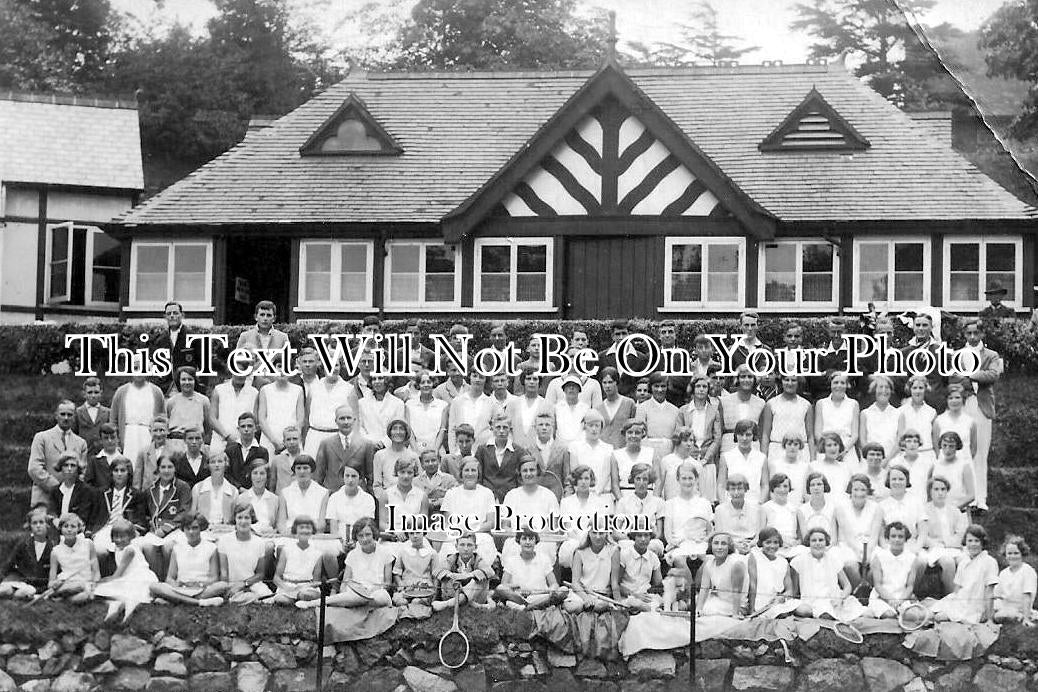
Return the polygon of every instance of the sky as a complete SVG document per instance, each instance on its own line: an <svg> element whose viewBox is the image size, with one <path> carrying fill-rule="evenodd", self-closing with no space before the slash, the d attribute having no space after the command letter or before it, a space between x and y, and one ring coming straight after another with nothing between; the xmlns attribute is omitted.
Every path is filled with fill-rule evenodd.
<svg viewBox="0 0 1038 692"><path fill-rule="evenodd" d="M745 45L759 47L741 58L743 64L758 63L765 60L780 60L786 63L805 62L812 39L808 35L790 30L789 25L796 17L794 0L715 0L714 5L718 10L720 28L723 33L742 37ZM647 43L677 41L677 25L686 21L694 0L582 0L590 7L616 11L618 37L622 44L628 41ZM291 7L318 31L322 32L330 45L340 49L357 44L361 31L347 19L367 0L288 0ZM176 21L202 31L206 20L215 13L210 0L168 0L158 3L154 0L112 0L115 7L144 21L154 18L168 24ZM1005 0L937 0L935 7L919 18L924 27L947 22L965 31L976 30ZM414 0L374 0L399 16L406 13Z"/></svg>

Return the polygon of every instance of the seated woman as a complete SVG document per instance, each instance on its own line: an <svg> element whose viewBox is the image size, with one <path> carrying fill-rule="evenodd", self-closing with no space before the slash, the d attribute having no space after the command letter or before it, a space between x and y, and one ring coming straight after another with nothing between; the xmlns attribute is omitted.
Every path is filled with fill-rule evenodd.
<svg viewBox="0 0 1038 692"><path fill-rule="evenodd" d="M746 566L744 561L735 559L735 541L729 533L717 532L710 537L709 557L704 561L699 577L700 585L696 606L697 615L720 615L732 617L742 617L747 593Z"/></svg>
<svg viewBox="0 0 1038 692"><path fill-rule="evenodd" d="M163 451L157 462L157 477L152 485L145 493L145 501L149 532L137 539L137 544L142 550L151 568L161 579L167 572L170 551L173 545L183 543L187 538L178 526L182 513L191 510L191 490L185 482L175 478L175 462L167 451Z"/></svg>
<svg viewBox="0 0 1038 692"><path fill-rule="evenodd" d="M969 524L968 514L947 502L950 485L949 481L942 476L934 476L929 481L929 501L925 509L927 520L926 525L928 533L925 543L927 547L920 551L920 558L928 566L939 566L945 595L954 591L954 583L957 560L961 557L964 534Z"/></svg>
<svg viewBox="0 0 1038 692"><path fill-rule="evenodd" d="M208 529L208 521L202 514L187 510L178 517L178 522L185 538L184 542L177 543L173 546L166 578L164 582L150 585L151 596L171 602L205 607L222 605L224 601L222 597L228 586L219 580L219 563L216 544L202 540L201 533Z"/></svg>
<svg viewBox="0 0 1038 692"><path fill-rule="evenodd" d="M437 552L429 546L423 530L407 531L408 542L400 545L393 570L395 590L393 598L393 605L404 606L414 603L430 605L434 596L417 596L409 592L413 587L435 587L435 577L440 570Z"/></svg>
<svg viewBox="0 0 1038 692"><path fill-rule="evenodd" d="M917 556L906 548L906 544L911 535L909 528L897 521L885 525L884 532L886 547L877 548L872 555L870 566L873 589L869 599L868 608L874 618L889 618L896 617L904 606L913 600L918 566Z"/></svg>
<svg viewBox="0 0 1038 692"><path fill-rule="evenodd" d="M784 474L789 480L790 485L789 504L796 508L805 501L807 474L812 470L804 452L805 440L798 433L790 432L785 435L781 442L781 451L768 459L768 465L772 478L779 473Z"/></svg>
<svg viewBox="0 0 1038 692"><path fill-rule="evenodd" d="M45 590L49 579L51 556L54 543L50 536L50 527L49 516L45 505L41 505L30 511L27 517L28 534L17 543L0 573L0 598L28 599Z"/></svg>
<svg viewBox="0 0 1038 692"><path fill-rule="evenodd" d="M678 469L682 464L691 463L696 468L697 478L701 477L703 470L703 464L700 460L693 458L692 451L694 440L691 428L685 427L677 427L674 432L671 439L674 450L659 460L658 481L654 492L666 501L677 496L680 490L680 486L677 474Z"/></svg>
<svg viewBox="0 0 1038 692"><path fill-rule="evenodd" d="M932 475L945 477L950 483L948 501L954 506L965 512L975 498L975 475L971 457L963 453L963 440L956 431L946 431L937 438L938 455L933 467Z"/></svg>
<svg viewBox="0 0 1038 692"><path fill-rule="evenodd" d="M537 550L539 539L538 533L524 528L519 535L519 549L518 554L502 556L503 577L500 584L495 591L495 598L509 607L520 610L533 610L563 603L569 595L568 588L558 586L551 561L542 553Z"/></svg>
<svg viewBox="0 0 1038 692"><path fill-rule="evenodd" d="M376 452L372 463L373 471L372 492L376 498L384 493L387 489L396 483L396 464L398 460L403 459L418 461L418 454L410 446L412 435L410 427L404 420L396 419L388 423L385 433L390 442L389 446L383 448Z"/></svg>
<svg viewBox="0 0 1038 692"><path fill-rule="evenodd" d="M658 609L662 604L662 596L650 592L650 589L661 587L663 582L660 560L657 553L651 549L651 541L656 540L654 532L637 530L627 533L628 545L622 546L619 551L620 569L619 595L624 605L633 610L647 611Z"/></svg>
<svg viewBox="0 0 1038 692"><path fill-rule="evenodd" d="M580 466L586 466L591 469L596 480L591 489L593 493L610 513L620 497L620 485L618 472L613 463L613 446L601 440L601 435L605 420L599 411L589 410L582 419L583 439L570 443L568 451L568 467L574 469Z"/></svg>
<svg viewBox="0 0 1038 692"><path fill-rule="evenodd" d="M352 525L352 541L355 546L346 556L339 592L326 598L326 605L330 607L387 607L392 605L392 600L387 588L392 579L393 555L377 542L378 526L373 518L363 518ZM319 607L320 600L297 602L298 607Z"/></svg>
<svg viewBox="0 0 1038 692"><path fill-rule="evenodd" d="M465 521L464 516L469 518L465 532L472 532L476 544L476 552L486 564L492 565L499 555L493 538L490 533L494 523L496 501L493 491L480 483L480 463L475 457L467 456L461 460L459 468L461 483L447 491L441 504L441 510L449 521L457 515L456 521ZM450 540L449 535L440 548L441 557L446 558L460 550L455 541ZM465 437L467 433L460 436Z"/></svg>
<svg viewBox="0 0 1038 692"><path fill-rule="evenodd" d="M379 504L379 521L382 539L385 547L394 557L398 556L400 549L407 541L407 529L415 525L415 521L423 521L422 517L428 517L429 511L428 498L422 490L414 486L413 480L417 472L417 461L409 458L399 458L396 463L396 483L388 487Z"/></svg>
<svg viewBox="0 0 1038 692"><path fill-rule="evenodd" d="M630 470L629 482L634 490L622 496L616 507L616 514L629 517L644 517L651 530L651 538L647 547L658 556L662 556L664 552L664 519L665 503L660 497L652 493L651 489L656 481L655 471L652 465L645 463L636 463ZM630 546L633 540L633 531L626 534L616 532L614 538L622 549Z"/></svg>
<svg viewBox="0 0 1038 692"><path fill-rule="evenodd" d="M273 557L273 544L255 534L256 516L254 506L245 498L240 496L232 511L235 531L220 538L217 542L217 549L220 568L220 579L229 585L226 595L230 603L249 603L271 596L272 592L265 582L268 567Z"/></svg>
<svg viewBox="0 0 1038 692"><path fill-rule="evenodd" d="M734 542L736 552L742 557L748 554L759 532L765 525L766 521L764 512L760 504L748 501L747 494L750 490L751 486L746 477L737 472L727 476L725 486L727 500L719 504L714 511L714 523L715 531L727 534Z"/></svg>
<svg viewBox="0 0 1038 692"><path fill-rule="evenodd" d="M848 482L847 493L851 498L836 513L838 542L845 561L845 570L854 589L861 581L861 563L871 554L878 544L878 534L879 530L877 504L871 499L872 489L869 477L864 474L854 474Z"/></svg>
<svg viewBox="0 0 1038 692"><path fill-rule="evenodd" d="M889 466L886 482L891 494L879 503L877 518L881 545L885 545L882 531L885 526L895 521L903 523L908 529L910 534L906 549L917 554L925 544L925 538L929 533L927 515L924 506L915 496L908 493L910 486L910 472L904 466Z"/></svg>
<svg viewBox="0 0 1038 692"><path fill-rule="evenodd" d="M837 515L840 505L831 496L831 487L827 478L821 472L813 471L807 475L806 484L806 501L799 506L797 520L797 533L804 538L802 544L791 551L791 558L810 552L807 541L808 532L812 529L819 528L823 529L829 538L837 534ZM844 554L841 550L830 556L832 560L838 557L845 563Z"/></svg>
<svg viewBox="0 0 1038 692"><path fill-rule="evenodd" d="M792 493L790 477L783 473L776 473L769 478L769 491L770 499L761 506L764 512L766 526L775 530L781 538L781 544L777 554L787 559L793 556L797 548L802 546L798 531L798 508L789 501Z"/></svg>
<svg viewBox="0 0 1038 692"><path fill-rule="evenodd" d="M793 585L788 562L779 552L783 545L783 538L776 528L768 526L762 529L759 534L756 547L751 550L747 563L748 592L747 601L751 615L758 615L767 619L774 618L792 611L796 608L796 601L792 599Z"/></svg>
<svg viewBox="0 0 1038 692"><path fill-rule="evenodd" d="M79 516L73 513L66 513L59 518L58 525L62 540L51 550L50 576L47 588L53 590L52 598L67 599L73 603L81 603L92 599L96 585L100 578L99 566L92 541L82 536L85 526Z"/></svg>
<svg viewBox="0 0 1038 692"><path fill-rule="evenodd" d="M274 536L279 502L278 496L268 488L269 474L270 465L262 459L254 459L249 465L247 472L248 487L237 497L237 506L244 502L252 506L255 518L253 526L253 530L259 535L269 538Z"/></svg>
<svg viewBox="0 0 1038 692"><path fill-rule="evenodd" d="M811 471L821 473L827 480L834 493L838 493L844 497L851 475L856 469L857 461L851 462L845 460L845 450L844 443L840 435L834 432L825 432L820 436L818 444L820 452L819 459L810 463Z"/></svg>
<svg viewBox="0 0 1038 692"><path fill-rule="evenodd" d="M519 460L519 469L521 485L508 491L502 504L511 512L511 516L521 515L526 517L541 516L546 518L560 513L559 501L552 491L540 485L541 468L535 457L525 453ZM557 556L558 544L545 541L541 543L539 535L534 548L554 565ZM516 539L511 537L505 540L501 553L503 558L515 556L521 551ZM512 525L512 530L522 530L528 527Z"/></svg>
<svg viewBox="0 0 1038 692"><path fill-rule="evenodd" d="M603 517L598 521L604 521L604 516L611 514L605 500L592 492L596 482L595 472L591 467L582 464L572 468L568 482L574 490L573 494L563 497L560 503L559 514L563 517L568 517L573 524L571 530L567 532L567 539L559 546L558 559L560 565L565 568L572 567L574 554L586 541L588 529L580 530L576 525L578 521L587 522L588 527L596 516Z"/></svg>
<svg viewBox="0 0 1038 692"><path fill-rule="evenodd" d="M128 621L139 604L151 602L150 586L158 583L158 578L151 570L140 549L131 544L137 536L136 527L126 519L117 519L111 526L110 535L115 547L115 572L109 577L100 579L94 595L111 600L105 621L112 621L124 610L123 622Z"/></svg>
<svg viewBox="0 0 1038 692"><path fill-rule="evenodd" d="M301 608L309 607L307 604L320 597L319 584L322 566L322 552L318 547L312 544L310 539L316 531L315 522L309 516L301 515L294 519L291 528L291 534L294 540L286 543L281 546L273 581L277 588L273 601L277 605L295 605Z"/></svg>
<svg viewBox="0 0 1038 692"><path fill-rule="evenodd" d="M133 467L129 459L121 455L115 457L110 464L111 486L103 494L103 506L107 513L106 524L96 532L93 538L99 558L115 551L115 545L112 539L111 530L115 522L124 519L143 529L146 524L144 495L131 485Z"/></svg>
<svg viewBox="0 0 1038 692"><path fill-rule="evenodd" d="M339 536L344 552L348 552L352 547L352 525L362 518L376 516L376 499L360 487L360 478L358 470L347 465L343 469L343 484L341 488L330 495L327 502L326 517L329 523L330 534Z"/></svg>
<svg viewBox="0 0 1038 692"><path fill-rule="evenodd" d="M281 491L277 522L278 531L283 537L287 535L297 516L306 516L315 522L320 522L323 529L328 493L327 489L312 479L316 467L316 461L309 455L301 454L294 459L292 466L294 480Z"/></svg>
<svg viewBox="0 0 1038 692"><path fill-rule="evenodd" d="M866 612L864 607L851 595L851 585L843 569L844 560L830 551L831 537L826 529L818 527L807 530L805 538L809 551L798 555L790 562L794 575L794 582L800 603L794 612L802 617L829 618L846 622L861 616Z"/></svg>
<svg viewBox="0 0 1038 692"><path fill-rule="evenodd" d="M490 577L494 575L493 567L478 554L476 536L471 533L463 533L454 543L456 550L443 559L437 577L440 589L440 599L432 602L433 611L438 611L450 608L460 599L459 605L467 604L480 609L491 609L495 607L492 603L488 604L488 589Z"/></svg>
<svg viewBox="0 0 1038 692"><path fill-rule="evenodd" d="M993 612L994 589L998 581L998 566L996 560L987 553L988 535L984 527L974 524L967 528L964 537L964 554L957 565L953 592L938 601L932 608L935 620L961 622L974 624L990 620Z"/></svg>
<svg viewBox="0 0 1038 692"><path fill-rule="evenodd" d="M573 613L589 610L596 612L605 612L613 606L597 597L620 598L620 564L619 551L616 545L609 542L608 532L591 530L573 556L572 563L572 590L563 605L566 611Z"/></svg>
<svg viewBox="0 0 1038 692"><path fill-rule="evenodd" d="M671 566L682 568L687 558L699 558L706 554L708 546L707 538L712 530L713 512L709 502L698 494L698 473L694 464L689 460L678 466L677 473L680 489L677 495L666 501L664 516L664 526L667 542L666 560Z"/></svg>
<svg viewBox="0 0 1038 692"><path fill-rule="evenodd" d="M222 451L209 457L208 462L210 476L196 484L192 490L192 505L195 510L205 516L212 528L220 527L227 528L233 521L233 508L238 495L238 490L230 480L225 477L228 465L228 457Z"/></svg>
<svg viewBox="0 0 1038 692"><path fill-rule="evenodd" d="M998 623L1012 623L1021 622L1026 626L1033 626L1035 622L1034 604L1038 585L1038 575L1032 566L1023 561L1031 551L1023 538L1017 535L1008 535L1005 540L1002 551L1008 566L1000 572L994 594L995 598L994 621Z"/></svg>

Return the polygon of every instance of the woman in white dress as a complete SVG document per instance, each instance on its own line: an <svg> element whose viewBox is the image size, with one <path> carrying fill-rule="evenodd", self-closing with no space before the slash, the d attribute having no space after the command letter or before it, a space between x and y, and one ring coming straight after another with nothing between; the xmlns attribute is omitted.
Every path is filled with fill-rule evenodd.
<svg viewBox="0 0 1038 692"><path fill-rule="evenodd" d="M965 511L973 501L975 497L975 477L971 459L962 454L963 440L957 431L949 430L942 433L938 441L938 456L933 468L932 475L944 477L950 484L949 496L948 500L953 506Z"/></svg>
<svg viewBox="0 0 1038 692"><path fill-rule="evenodd" d="M719 532L712 535L709 541L709 555L705 558L700 573L701 582L695 611L700 615L718 615L734 617L743 614L747 593L748 584L745 561L735 556L735 541L731 535L723 532Z"/></svg>
<svg viewBox="0 0 1038 692"><path fill-rule="evenodd" d="M761 448L766 451L769 461L784 456L783 442L787 435L795 435L806 442L806 454L803 461L807 462L814 458L814 428L815 422L810 402L797 394L801 383L796 376L784 375L781 379L782 393L767 401L761 417Z"/></svg>
<svg viewBox="0 0 1038 692"><path fill-rule="evenodd" d="M420 392L420 396L409 398L405 403L405 417L412 430L412 448L419 453L425 449L432 449L439 452L443 445L448 423L448 404L441 399L435 398L432 393L435 386L432 376L426 371L420 371L413 380Z"/></svg>
<svg viewBox="0 0 1038 692"><path fill-rule="evenodd" d="M262 536L269 537L273 536L280 499L275 493L268 489L268 465L263 459L255 459L250 463L248 474L249 487L238 496L238 503L247 503L252 506L256 516L256 521L253 526L254 532Z"/></svg>
<svg viewBox="0 0 1038 692"><path fill-rule="evenodd" d="M737 386L736 391L729 393L723 393L720 398L720 405L723 431L720 450L722 454L736 447L735 432L736 425L741 421L750 420L757 424L758 429L765 405L765 400L755 394L757 387L757 378L744 363L737 368L736 382ZM753 443L754 449L758 449L760 445L759 440L755 439Z"/></svg>
<svg viewBox="0 0 1038 692"><path fill-rule="evenodd" d="M850 579L852 587L856 587L862 580L860 564L873 554L878 542L876 519L877 513L877 503L871 499L872 489L870 479L863 474L855 474L850 478L847 489L850 499L837 514L838 546L843 549L845 560L845 571Z"/></svg>
<svg viewBox="0 0 1038 692"><path fill-rule="evenodd" d="M902 402L899 413L898 437L900 441L906 431L914 431L920 435L920 444L918 452L924 463L933 461L935 457L932 434L933 424L937 414L936 410L925 401L929 386L927 379L923 376L917 375L910 377L905 389L910 399Z"/></svg>
<svg viewBox="0 0 1038 692"><path fill-rule="evenodd" d="M814 431L817 441L824 432L835 432L840 436L845 450L843 460L853 466L857 464L858 458L856 449L860 426L859 407L857 401L848 397L849 377L846 373L838 372L830 376L831 395L816 402Z"/></svg>
<svg viewBox="0 0 1038 692"><path fill-rule="evenodd" d="M758 615L766 619L771 619L796 609L796 601L792 600L793 586L788 561L780 553L784 540L776 528L769 526L760 531L756 547L752 549L747 560L747 573L749 586L748 597L748 607L751 615Z"/></svg>
<svg viewBox="0 0 1038 692"><path fill-rule="evenodd" d="M909 472L904 466L890 466L887 475L887 484L890 490L890 495L879 503L879 509L876 520L882 546L886 542L882 537L888 524L898 520L909 529L911 535L908 540L907 549L916 554L925 543L925 538L928 534L927 516L924 505L914 496L907 493L910 482Z"/></svg>
<svg viewBox="0 0 1038 692"><path fill-rule="evenodd" d="M315 458L322 440L338 434L335 412L341 406L350 404L354 389L339 376L340 366L336 362L328 374L309 387L309 412L308 423L303 450L305 454Z"/></svg>
<svg viewBox="0 0 1038 692"><path fill-rule="evenodd" d="M781 544L778 550L780 555L784 558L792 557L801 543L798 531L798 506L791 503L790 478L781 472L772 475L769 481L770 499L762 505L765 517L766 526L776 530L781 539Z"/></svg>
<svg viewBox="0 0 1038 692"><path fill-rule="evenodd" d="M628 496L634 493L634 486L630 481L632 468L638 464L646 464L655 469L656 463L656 450L651 447L641 445L646 433L645 422L633 418L626 421L621 430L621 435L624 441L624 446L614 449L611 461L612 469L619 481L621 496Z"/></svg>
<svg viewBox="0 0 1038 692"><path fill-rule="evenodd" d="M947 396L947 410L936 417L932 425L933 437L933 446L936 452L939 447L938 441L945 432L956 432L961 439L963 445L958 454L964 461L971 462L976 456L978 440L976 419L964 412L964 396L961 388L949 388Z"/></svg>
<svg viewBox="0 0 1038 692"><path fill-rule="evenodd" d="M268 450L271 460L284 446L282 436L284 429L290 425L300 427L304 424L305 412L304 397L302 387L289 381L288 376L283 370L279 370L272 383L260 388L258 396L258 413L259 423L262 433L261 444Z"/></svg>
<svg viewBox="0 0 1038 692"><path fill-rule="evenodd" d="M889 403L893 392L893 383L889 377L882 375L870 376L869 391L875 398L874 403L862 411L860 417L860 432L859 443L862 448L867 444L874 443L881 445L885 453L885 460L889 460L899 452L898 426L900 419L900 410Z"/></svg>
<svg viewBox="0 0 1038 692"><path fill-rule="evenodd" d="M376 452L373 459L373 471L372 492L377 498L387 489L396 483L395 465L398 459L410 459L417 465L420 457L410 446L412 438L412 431L406 422L402 420L394 420L389 422L384 432L390 441L390 445Z"/></svg>
<svg viewBox="0 0 1038 692"><path fill-rule="evenodd" d="M576 528L576 522L581 518L589 522L597 515L604 515L609 513L605 502L592 491L596 481L595 471L587 465L578 465L571 471L569 481L575 492L562 498L559 512L561 517L569 517L574 526L567 534L567 539L559 546L558 563L565 568L571 567L574 554L587 538L589 531Z"/></svg>
<svg viewBox="0 0 1038 692"><path fill-rule="evenodd" d="M798 508L798 534L806 539L810 530L821 528L826 532L831 544L832 537L836 536L837 522L836 516L840 506L831 496L832 489L825 475L813 470L806 478L807 498ZM792 551L793 556L808 552L806 545ZM847 561L843 559L843 551L838 551L841 561L841 565ZM826 543L827 550L830 543Z"/></svg>
<svg viewBox="0 0 1038 692"><path fill-rule="evenodd" d="M466 457L461 463L459 471L462 483L447 490L440 507L449 524L453 521L468 521L462 533L472 532L475 536L477 555L491 565L499 554L490 532L493 527L496 503L494 492L480 483L480 462L473 457ZM456 539L451 537L444 541L439 551L444 559L457 552Z"/></svg>
<svg viewBox="0 0 1038 692"><path fill-rule="evenodd" d="M151 602L150 585L158 583L158 578L151 570L142 552L131 544L138 534L132 523L125 519L118 519L111 525L111 537L115 547L114 551L116 570L111 576L101 579L94 591L95 596L111 599L105 621L115 620L120 611L124 611L123 623L127 621L139 604Z"/></svg>
<svg viewBox="0 0 1038 692"><path fill-rule="evenodd" d="M593 470L596 480L593 491L610 512L620 497L619 477L613 474L613 466L612 461L614 448L600 439L604 420L601 414L590 409L584 416L584 439L572 442L569 446L568 455L568 468L574 469L580 466L586 466Z"/></svg>

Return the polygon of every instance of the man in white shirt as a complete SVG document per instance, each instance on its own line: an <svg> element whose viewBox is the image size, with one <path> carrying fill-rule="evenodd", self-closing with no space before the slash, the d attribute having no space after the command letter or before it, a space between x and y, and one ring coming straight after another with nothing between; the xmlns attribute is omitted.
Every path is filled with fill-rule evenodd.
<svg viewBox="0 0 1038 692"><path fill-rule="evenodd" d="M966 321L964 331L966 346L961 350L975 354L979 368L964 380L963 384L966 397L964 411L973 418L977 426L977 452L973 460L976 485L974 506L981 511L987 511L987 482L988 460L994 419L996 415L994 389L1004 370L1003 360L998 353L986 347L983 341L983 326L979 319L973 318Z"/></svg>

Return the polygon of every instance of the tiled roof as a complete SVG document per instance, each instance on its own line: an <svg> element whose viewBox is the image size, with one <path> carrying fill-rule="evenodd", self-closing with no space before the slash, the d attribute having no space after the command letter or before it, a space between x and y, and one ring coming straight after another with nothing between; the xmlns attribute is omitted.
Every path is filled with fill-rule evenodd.
<svg viewBox="0 0 1038 692"><path fill-rule="evenodd" d="M228 224L308 222L438 222L493 176L592 75L580 73L354 74L265 129L249 134L242 143L125 215L126 224ZM749 197L782 221L1028 219L1035 212L839 66L804 66L629 70L628 75ZM872 146L861 152L760 152L757 146L815 88ZM353 93L405 151L399 156L300 157L298 148Z"/></svg>
<svg viewBox="0 0 1038 692"><path fill-rule="evenodd" d="M0 93L0 181L142 190L144 186L138 112L132 103L87 98Z"/></svg>

